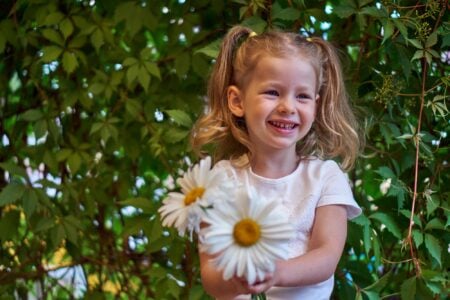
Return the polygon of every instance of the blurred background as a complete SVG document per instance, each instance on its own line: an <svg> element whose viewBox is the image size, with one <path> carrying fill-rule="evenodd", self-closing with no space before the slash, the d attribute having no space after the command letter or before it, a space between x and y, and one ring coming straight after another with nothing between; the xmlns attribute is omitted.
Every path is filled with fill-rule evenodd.
<svg viewBox="0 0 450 300"><path fill-rule="evenodd" d="M161 225L157 210L168 191L177 189L174 179L198 160L189 149L188 136L194 121L202 112L205 103L206 81L223 36L232 25L243 24L260 33L270 28L298 32L305 36L320 36L330 41L339 49L345 72L346 82L366 143L355 169L349 173L356 200L363 208L363 215L350 223L347 245L337 271L333 299L447 299L449 291L450 213L449 131L450 33L448 0L335 0L323 1L301 0L160 0L121 1L117 0L1 0L0 9L0 299L207 299L200 282L196 244Z"/></svg>

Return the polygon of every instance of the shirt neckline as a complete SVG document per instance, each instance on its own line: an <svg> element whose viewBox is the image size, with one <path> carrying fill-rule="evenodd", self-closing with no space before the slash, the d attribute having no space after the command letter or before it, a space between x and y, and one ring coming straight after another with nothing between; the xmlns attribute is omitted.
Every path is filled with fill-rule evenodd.
<svg viewBox="0 0 450 300"><path fill-rule="evenodd" d="M249 176L258 181L270 184L277 184L286 182L291 180L291 178L295 177L300 173L303 168L304 162L305 162L305 158L301 158L303 159L300 159L295 170L289 174L285 176L278 178L270 178L264 177L253 172L253 171L250 165L248 167L247 171L249 175ZM248 161L248 156L247 159Z"/></svg>

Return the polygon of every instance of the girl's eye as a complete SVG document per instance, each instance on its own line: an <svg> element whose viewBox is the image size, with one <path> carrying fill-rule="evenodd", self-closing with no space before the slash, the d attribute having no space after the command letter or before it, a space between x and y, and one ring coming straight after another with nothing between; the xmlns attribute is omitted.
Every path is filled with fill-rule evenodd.
<svg viewBox="0 0 450 300"><path fill-rule="evenodd" d="M279 93L275 90L268 90L264 92L265 94L273 96L279 96Z"/></svg>
<svg viewBox="0 0 450 300"><path fill-rule="evenodd" d="M298 97L298 99L303 100L308 100L312 98L307 94L300 94L296 97Z"/></svg>

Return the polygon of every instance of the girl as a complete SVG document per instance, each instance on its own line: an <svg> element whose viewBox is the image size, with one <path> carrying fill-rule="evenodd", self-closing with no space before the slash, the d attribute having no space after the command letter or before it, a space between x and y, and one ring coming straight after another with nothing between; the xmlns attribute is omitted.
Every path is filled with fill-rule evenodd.
<svg viewBox="0 0 450 300"><path fill-rule="evenodd" d="M211 257L205 253L200 253L201 274L204 287L207 292L218 299L249 299L251 294L265 292L268 299L329 299L334 285L333 275L345 244L347 228L347 220L360 214L361 210L354 200L346 177L339 167L331 158L340 158L342 167L345 171L351 168L357 156L359 145L355 119L350 108L344 86L338 57L329 43L319 38L305 38L295 33L269 32L256 36L249 28L237 26L230 30L224 39L218 58L210 78L208 89L209 106L207 113L198 120L192 136L192 147L199 152L207 145L212 146L215 160L219 161L215 166L228 174L231 180L254 186L259 192L281 199L282 208L289 211L290 221L295 226L296 236L289 244L289 260L278 262L275 272L267 275L265 279L252 285L237 277L224 281L221 273L210 261Z"/></svg>

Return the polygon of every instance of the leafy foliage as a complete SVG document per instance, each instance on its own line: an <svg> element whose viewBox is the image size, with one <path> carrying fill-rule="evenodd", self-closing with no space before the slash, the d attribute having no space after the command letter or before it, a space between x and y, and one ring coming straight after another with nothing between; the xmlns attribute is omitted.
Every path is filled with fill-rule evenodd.
<svg viewBox="0 0 450 300"><path fill-rule="evenodd" d="M0 293L3 299L33 295L41 299L84 297L91 299L129 298L162 299L208 299L201 288L195 244L178 237L174 231L162 228L156 211L166 193L175 187L171 176L186 168L192 158L188 144L189 129L203 108L206 77L217 53L220 39L231 25L241 23L259 32L269 28L278 28L326 37L341 49L349 91L364 129L366 146L351 177L356 199L364 209L364 215L350 223L347 245L336 274L335 299L445 299L448 295L449 244L449 200L450 196L448 95L450 55L450 41L447 0L393 1L352 0L338 1L273 0L195 1L18 0L0 2L0 252Z"/></svg>

